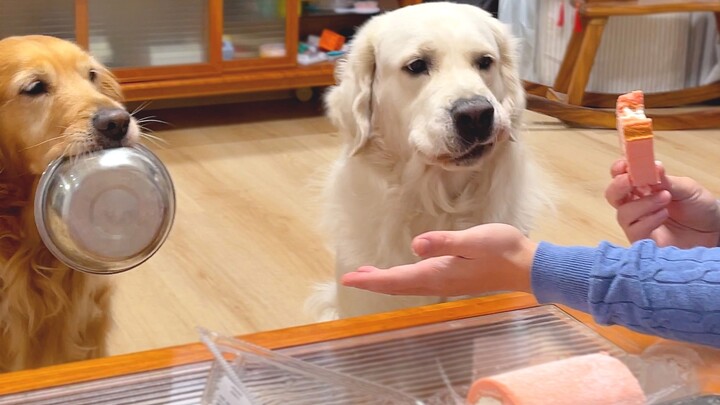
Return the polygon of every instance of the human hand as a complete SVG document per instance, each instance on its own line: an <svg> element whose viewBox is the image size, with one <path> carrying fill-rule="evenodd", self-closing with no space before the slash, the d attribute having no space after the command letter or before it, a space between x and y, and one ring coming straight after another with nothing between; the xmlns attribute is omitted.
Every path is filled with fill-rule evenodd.
<svg viewBox="0 0 720 405"><path fill-rule="evenodd" d="M435 231L419 235L413 240L412 247L415 253L423 259L417 263L397 266L385 270L370 266L361 267L357 271L345 274L340 281L343 285L391 295L454 296L477 294L493 291L507 290L530 292L530 272L537 245L512 226L503 224L486 224L460 231Z"/></svg>
<svg viewBox="0 0 720 405"><path fill-rule="evenodd" d="M652 239L660 246L674 246L682 248L689 248L698 246L717 247L720 236L720 208L716 199L710 192L693 179L686 177L667 176L663 167L658 163L661 184L652 187L652 192L645 196L638 195L631 184L627 170L627 163L623 158L613 164L611 168L612 181L608 186L605 193L606 200L617 210L617 221L631 243L643 239Z"/></svg>

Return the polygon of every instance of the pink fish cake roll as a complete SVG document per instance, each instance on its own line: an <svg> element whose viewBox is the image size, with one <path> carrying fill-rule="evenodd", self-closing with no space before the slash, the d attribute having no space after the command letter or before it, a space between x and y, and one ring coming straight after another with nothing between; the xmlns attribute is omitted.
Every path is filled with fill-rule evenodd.
<svg viewBox="0 0 720 405"><path fill-rule="evenodd" d="M656 168L654 154L652 120L646 117L644 111L644 101L642 92L636 91L618 97L616 112L617 116L617 126L623 152L628 163L628 172L631 182L635 187L644 188L660 183L659 175Z"/></svg>
<svg viewBox="0 0 720 405"><path fill-rule="evenodd" d="M624 363L615 358L603 353L577 356L524 368L497 375L476 380L471 387L467 397L467 405L541 405L545 404L560 405L645 405L646 398L640 384Z"/></svg>

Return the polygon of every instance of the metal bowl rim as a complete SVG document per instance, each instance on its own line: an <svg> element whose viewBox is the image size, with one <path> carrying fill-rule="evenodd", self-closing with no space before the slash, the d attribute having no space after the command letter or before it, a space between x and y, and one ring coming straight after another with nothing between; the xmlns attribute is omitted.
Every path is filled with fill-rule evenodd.
<svg viewBox="0 0 720 405"><path fill-rule="evenodd" d="M176 212L176 194L174 184L167 168L156 155L143 145L138 144L127 148L136 149L156 164L160 169L159 171L168 183L170 195L168 207L169 215L164 221L165 229L155 242L155 248L145 253L141 259L132 262L129 266L120 267L109 271L102 271L75 261L68 257L57 245L45 226L46 222L45 213L43 206L48 194L50 181L60 166L68 157L58 158L51 162L42 174L38 182L34 204L35 223L42 241L51 253L55 257L69 267L76 270L91 274L104 275L118 274L132 269L142 264L152 257L165 242L173 226Z"/></svg>

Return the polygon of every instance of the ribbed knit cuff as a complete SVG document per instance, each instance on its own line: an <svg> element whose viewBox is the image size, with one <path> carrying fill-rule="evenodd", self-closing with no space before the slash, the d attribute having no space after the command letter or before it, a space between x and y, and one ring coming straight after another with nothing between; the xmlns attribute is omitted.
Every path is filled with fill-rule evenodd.
<svg viewBox="0 0 720 405"><path fill-rule="evenodd" d="M533 263L531 277L531 287L539 303L553 303L562 304L584 312L589 312L590 308L589 302L589 282L590 274L598 252L596 248L584 247L566 247L556 246L546 242L541 242L536 252Z"/></svg>

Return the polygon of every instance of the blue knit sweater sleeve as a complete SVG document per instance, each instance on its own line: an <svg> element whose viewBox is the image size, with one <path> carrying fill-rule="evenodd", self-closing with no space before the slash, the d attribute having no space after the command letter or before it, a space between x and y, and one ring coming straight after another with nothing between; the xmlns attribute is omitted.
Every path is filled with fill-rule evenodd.
<svg viewBox="0 0 720 405"><path fill-rule="evenodd" d="M670 247L660 248L651 239L634 243L630 248L621 247L605 242L596 248L582 247L562 247L542 242L536 253L532 270L532 289L539 302L563 304L591 314L598 323L622 325L641 332L669 338L720 347L720 248L709 248L679 249Z"/></svg>

